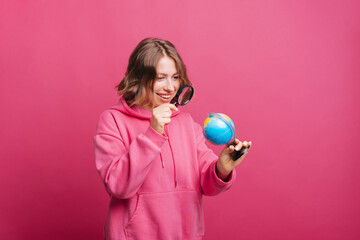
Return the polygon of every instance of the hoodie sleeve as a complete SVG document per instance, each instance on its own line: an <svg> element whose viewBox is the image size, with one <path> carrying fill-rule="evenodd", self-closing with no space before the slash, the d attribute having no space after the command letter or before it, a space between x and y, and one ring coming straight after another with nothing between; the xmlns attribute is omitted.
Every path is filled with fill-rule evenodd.
<svg viewBox="0 0 360 240"><path fill-rule="evenodd" d="M200 167L201 179L201 187L204 195L216 195L230 188L233 183L235 179L236 175L235 169L230 173L229 180L225 182L217 176L216 171L216 165L218 158L211 149L208 148L205 143L206 139L203 135L201 126L194 122L195 135L196 139L197 149L197 154Z"/></svg>
<svg viewBox="0 0 360 240"><path fill-rule="evenodd" d="M160 134L150 127L143 133L138 135L131 143L127 149L120 135L119 130L113 115L110 111L106 111L100 115L100 117L94 138L95 158L96 168L109 194L122 199L130 198L136 194L151 169L151 162L160 154L161 148L167 138Z"/></svg>

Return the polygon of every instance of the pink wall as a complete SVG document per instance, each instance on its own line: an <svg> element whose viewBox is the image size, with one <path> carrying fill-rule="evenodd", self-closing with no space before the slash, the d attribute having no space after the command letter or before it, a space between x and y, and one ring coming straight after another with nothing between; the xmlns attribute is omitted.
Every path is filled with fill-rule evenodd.
<svg viewBox="0 0 360 240"><path fill-rule="evenodd" d="M360 166L359 162L360 120L360 2L356 0L273 1L257 0L208 1L170 0L102 1L98 0L78 1L15 1L5 0L0 3L0 119L1 124L0 145L1 192L0 203L0 239L101 239L108 199L94 165L92 139L99 113L118 101L114 87L123 76L129 55L139 41L148 36L165 38L175 43L188 67L190 76L196 88L196 97L184 110L190 112L200 124L209 112L223 112L234 118L239 138L253 140L254 146L247 158L238 168L238 179L231 190L220 196L205 198L206 239L262 239L292 240L339 239L343 240L360 239Z"/></svg>

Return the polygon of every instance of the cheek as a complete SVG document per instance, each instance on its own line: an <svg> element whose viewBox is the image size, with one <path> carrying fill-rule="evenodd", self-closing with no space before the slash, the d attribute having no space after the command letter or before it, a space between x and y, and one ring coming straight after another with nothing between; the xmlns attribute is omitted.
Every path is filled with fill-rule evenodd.
<svg viewBox="0 0 360 240"><path fill-rule="evenodd" d="M162 84L157 82L154 84L153 91L155 93L160 90L161 90L162 86Z"/></svg>
<svg viewBox="0 0 360 240"><path fill-rule="evenodd" d="M152 104L153 104L157 105L158 103L158 96L159 95L155 94L161 90L161 86L158 85L160 84L154 84L153 90L151 92L151 100Z"/></svg>
<svg viewBox="0 0 360 240"><path fill-rule="evenodd" d="M180 81L176 81L173 85L177 92L177 90L179 90L181 83L180 85Z"/></svg>

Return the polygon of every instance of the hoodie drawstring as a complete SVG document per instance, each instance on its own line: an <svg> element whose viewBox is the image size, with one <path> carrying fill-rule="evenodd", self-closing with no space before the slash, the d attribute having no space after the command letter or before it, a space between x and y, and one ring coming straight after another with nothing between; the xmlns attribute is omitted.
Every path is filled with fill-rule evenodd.
<svg viewBox="0 0 360 240"><path fill-rule="evenodd" d="M161 153L160 151L160 156L162 167L163 169L165 167L164 164L163 158Z"/></svg>
<svg viewBox="0 0 360 240"><path fill-rule="evenodd" d="M173 150L170 139L169 132L167 128L168 127L165 127L166 133L168 136L169 145L172 156L173 163L174 169L174 179L175 189L177 186L177 181L176 170L175 157L173 151Z"/></svg>

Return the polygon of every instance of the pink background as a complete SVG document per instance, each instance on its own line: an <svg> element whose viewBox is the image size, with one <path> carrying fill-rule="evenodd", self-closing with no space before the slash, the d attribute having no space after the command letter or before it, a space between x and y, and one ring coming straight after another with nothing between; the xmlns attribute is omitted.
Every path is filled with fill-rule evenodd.
<svg viewBox="0 0 360 240"><path fill-rule="evenodd" d="M182 110L190 112L200 124L210 112L226 113L234 120L239 138L253 141L253 150L238 168L238 178L231 190L217 197L205 197L206 239L267 239L286 240L339 239L343 240L360 239L360 153L359 149L360 133L360 2L356 0L297 1L293 0L249 0L215 1L165 0L103 1L97 0L75 1L26 1L2 0L0 4L0 127L0 190L0 239L101 239L103 225L109 199L95 169L92 140L99 114L108 107L117 103L118 97L114 88L124 74L128 58L135 45L145 37L158 37L168 39L175 44L188 67L189 74L196 88L196 97ZM212 147L218 152L220 148Z"/></svg>

